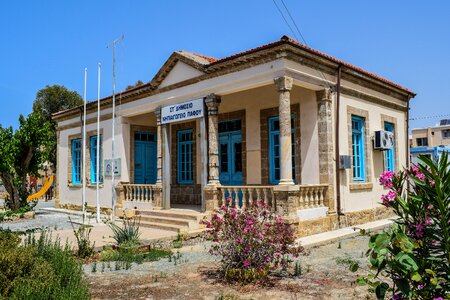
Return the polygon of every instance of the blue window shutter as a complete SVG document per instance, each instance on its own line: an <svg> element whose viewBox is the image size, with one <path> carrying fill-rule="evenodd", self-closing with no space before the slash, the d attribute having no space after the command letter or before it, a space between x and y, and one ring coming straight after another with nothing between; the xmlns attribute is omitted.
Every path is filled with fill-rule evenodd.
<svg viewBox="0 0 450 300"><path fill-rule="evenodd" d="M280 179L280 157L281 147L280 140L279 117L277 116L268 118L269 134L269 172L269 180L270 184L278 184ZM292 175L294 182L296 177L295 160L295 134L294 117L294 113L291 117L292 137Z"/></svg>
<svg viewBox="0 0 450 300"><path fill-rule="evenodd" d="M91 168L91 183L94 184L96 183L97 173L96 175L97 165L97 136L91 136L90 139L90 154L91 160L90 164ZM99 168L100 172L99 177L99 183L102 183L103 180L102 175L102 155L101 157L102 151L102 138L100 134L100 142L99 140L100 147L99 154L100 152L99 163Z"/></svg>
<svg viewBox="0 0 450 300"><path fill-rule="evenodd" d="M193 129L183 130L177 132L177 178L179 184L193 184Z"/></svg>
<svg viewBox="0 0 450 300"><path fill-rule="evenodd" d="M79 139L75 139L71 141L72 161L72 184L80 184L81 182L81 140Z"/></svg>
<svg viewBox="0 0 450 300"><path fill-rule="evenodd" d="M352 151L353 173L353 180L356 182L363 182L366 180L365 167L364 130L364 118L356 116L352 116Z"/></svg>
<svg viewBox="0 0 450 300"><path fill-rule="evenodd" d="M390 171L394 171L395 169L395 157L394 159L395 148L392 148L393 149L386 150L385 153L385 170ZM384 125L384 130L390 132L392 132L394 135L394 124L387 122L385 122ZM395 141L395 135L394 137L394 141ZM395 143L394 142L394 147L395 147Z"/></svg>

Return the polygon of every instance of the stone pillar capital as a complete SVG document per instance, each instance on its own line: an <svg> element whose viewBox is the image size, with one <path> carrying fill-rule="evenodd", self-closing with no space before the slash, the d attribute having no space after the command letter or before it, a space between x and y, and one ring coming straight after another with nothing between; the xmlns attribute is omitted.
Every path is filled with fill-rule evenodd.
<svg viewBox="0 0 450 300"><path fill-rule="evenodd" d="M207 106L209 115L214 113L217 114L218 108L221 102L221 97L215 94L210 94L205 97L205 103Z"/></svg>
<svg viewBox="0 0 450 300"><path fill-rule="evenodd" d="M322 101L326 101L331 102L332 100L332 93L331 89L327 88L325 88L325 89L317 91L316 92L316 97L318 102Z"/></svg>
<svg viewBox="0 0 450 300"><path fill-rule="evenodd" d="M292 89L293 83L293 78L286 76L282 76L280 77L274 78L274 82L278 92L282 92L289 91Z"/></svg>

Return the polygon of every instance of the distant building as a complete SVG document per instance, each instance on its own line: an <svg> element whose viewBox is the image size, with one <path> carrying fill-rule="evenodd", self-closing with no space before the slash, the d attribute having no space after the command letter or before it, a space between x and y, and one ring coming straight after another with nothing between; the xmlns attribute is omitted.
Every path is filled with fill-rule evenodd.
<svg viewBox="0 0 450 300"><path fill-rule="evenodd" d="M433 160L436 161L441 157L443 153L450 153L450 148L440 147L418 147L414 148L411 148L410 151L411 163L415 164L419 163L419 156L422 155L427 156Z"/></svg>
<svg viewBox="0 0 450 300"><path fill-rule="evenodd" d="M411 148L422 147L435 147L439 146L450 147L450 119L444 119L439 122L439 124L433 127L413 129L412 133Z"/></svg>

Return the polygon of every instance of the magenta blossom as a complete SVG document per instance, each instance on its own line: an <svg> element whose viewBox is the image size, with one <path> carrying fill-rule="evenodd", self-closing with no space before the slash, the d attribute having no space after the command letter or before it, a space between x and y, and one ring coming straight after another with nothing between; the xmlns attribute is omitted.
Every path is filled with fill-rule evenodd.
<svg viewBox="0 0 450 300"><path fill-rule="evenodd" d="M246 260L243 262L243 266L246 267L250 266L251 264L251 262L247 260Z"/></svg>
<svg viewBox="0 0 450 300"><path fill-rule="evenodd" d="M390 171L384 171L381 175L379 179L379 182L384 188L391 189L393 188L392 181L393 175L394 177L394 172Z"/></svg>
<svg viewBox="0 0 450 300"><path fill-rule="evenodd" d="M382 198L382 204L387 207L390 207L391 203L393 203L394 202L396 197L396 193L392 191L391 191L386 194L387 195L382 195L381 200Z"/></svg>

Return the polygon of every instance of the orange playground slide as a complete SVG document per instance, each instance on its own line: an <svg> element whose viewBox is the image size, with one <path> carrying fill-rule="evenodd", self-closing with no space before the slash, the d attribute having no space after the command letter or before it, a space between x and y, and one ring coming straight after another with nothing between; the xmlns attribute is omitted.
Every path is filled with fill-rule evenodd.
<svg viewBox="0 0 450 300"><path fill-rule="evenodd" d="M45 194L51 186L53 182L54 179L53 176L49 176L49 177L44 178L44 184L42 188L36 193L29 196L28 195L27 201L32 201L38 199L44 195L46 195Z"/></svg>

